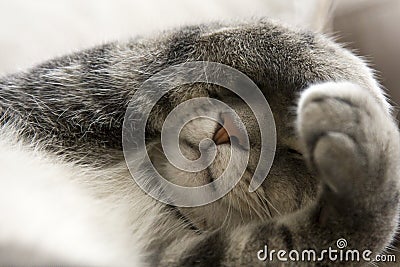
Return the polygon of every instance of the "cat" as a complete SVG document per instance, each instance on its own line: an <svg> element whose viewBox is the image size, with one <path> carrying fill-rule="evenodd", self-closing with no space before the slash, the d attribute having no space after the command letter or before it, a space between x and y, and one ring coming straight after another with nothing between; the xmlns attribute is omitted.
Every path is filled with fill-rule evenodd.
<svg viewBox="0 0 400 267"><path fill-rule="evenodd" d="M165 32L157 36L106 44L49 61L26 71L3 77L0 81L1 146L0 151L2 205L0 211L6 218L2 223L0 263L18 265L171 266L309 266L363 265L365 261L337 262L324 258L321 262L264 260L259 257L264 248L286 251L312 249L319 251L336 245L337 240L345 238L349 249L370 250L372 258L388 249L395 240L399 214L399 133L389 104L372 71L361 59L323 35L295 28L265 19L254 21L227 24L219 23L188 26ZM122 130L125 111L136 90L150 77L169 66L192 61L219 62L241 71L254 81L267 99L275 119L277 138L275 158L271 169L263 184L253 193L248 192L248 187L261 150L261 141L254 115L242 100L222 87L199 83L182 86L166 94L153 109L147 122L146 137L148 152L154 166L164 178L176 184L188 186L204 185L221 175L230 157L230 148L236 144L225 139L218 143L215 161L205 170L195 173L182 171L171 164L162 152L159 135L166 117L178 104L195 97L211 97L225 102L237 112L246 127L251 147L247 170L233 190L217 201L198 207L180 207L165 204L150 197L136 185L127 167L122 150ZM180 149L190 160L199 157L199 142L206 138L213 139L222 126L208 118L198 118L187 123L180 134ZM135 106L140 111L145 106Z"/></svg>

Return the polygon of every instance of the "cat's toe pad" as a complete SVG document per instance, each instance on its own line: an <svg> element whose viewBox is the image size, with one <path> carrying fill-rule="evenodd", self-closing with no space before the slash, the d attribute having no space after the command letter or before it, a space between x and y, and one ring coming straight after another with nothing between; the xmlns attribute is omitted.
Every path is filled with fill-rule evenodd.
<svg viewBox="0 0 400 267"><path fill-rule="evenodd" d="M337 132L328 132L319 138L315 146L311 156L311 161L315 169L323 180L335 194L345 194L354 191L355 183L360 182L356 180L366 176L361 175L366 168L366 160L360 152L357 146L352 138L345 134Z"/></svg>

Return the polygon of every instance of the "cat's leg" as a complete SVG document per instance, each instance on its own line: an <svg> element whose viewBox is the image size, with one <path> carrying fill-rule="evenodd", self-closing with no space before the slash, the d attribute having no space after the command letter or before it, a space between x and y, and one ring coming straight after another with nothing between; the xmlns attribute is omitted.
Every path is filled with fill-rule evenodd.
<svg viewBox="0 0 400 267"><path fill-rule="evenodd" d="M304 92L299 103L297 124L300 138L304 144L304 154L310 166L320 178L321 184L320 191L315 202L302 210L266 223L239 228L232 233L215 232L186 241L182 249L165 256L169 266L207 266L211 262L216 266L278 266L288 264L292 266L340 266L338 244L341 249L345 243L336 244L338 239L345 239L347 244L343 251L358 249L360 262L354 261L340 262L344 265L351 266L364 263L363 256L372 260L377 253L381 253L390 242L396 230L399 204L399 136L397 128L390 115L371 93L359 86L349 83L326 83L310 87ZM316 250L315 260L312 252L306 251L304 261L292 261L288 254L295 249L302 260L303 250ZM285 250L280 255L284 261L278 259L278 250ZM342 259L352 259L352 252ZM292 256L296 260L297 254L292 252ZM336 252L323 251L330 248ZM275 250L271 258L270 253Z"/></svg>
<svg viewBox="0 0 400 267"><path fill-rule="evenodd" d="M400 179L399 165L400 155L399 136L398 129L388 111L371 92L357 85L347 82L335 83L331 82L313 86L304 92L299 102L297 123L299 135L305 147L305 156L311 168L320 177L323 187L319 202L318 226L323 228L326 234L321 236L321 241L330 237L346 238L350 247L361 249L370 249L376 252L382 251L389 244L397 227L399 201ZM333 231L337 232L329 235Z"/></svg>

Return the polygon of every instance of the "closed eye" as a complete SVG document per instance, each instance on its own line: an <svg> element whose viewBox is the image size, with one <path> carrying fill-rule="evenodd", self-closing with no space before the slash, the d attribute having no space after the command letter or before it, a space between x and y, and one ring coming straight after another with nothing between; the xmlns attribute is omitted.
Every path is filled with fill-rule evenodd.
<svg viewBox="0 0 400 267"><path fill-rule="evenodd" d="M297 150L296 150L292 148L288 148L288 150L287 151L291 154L297 156L303 156L303 154Z"/></svg>

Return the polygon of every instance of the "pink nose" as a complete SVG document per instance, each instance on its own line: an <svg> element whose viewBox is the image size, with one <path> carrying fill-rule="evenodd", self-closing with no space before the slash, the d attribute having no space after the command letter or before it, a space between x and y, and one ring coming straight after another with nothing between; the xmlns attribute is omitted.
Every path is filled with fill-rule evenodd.
<svg viewBox="0 0 400 267"><path fill-rule="evenodd" d="M221 116L222 122L223 120L223 124L215 133L213 139L216 145L225 144L225 143L229 143L231 142L231 138L236 138L239 144L243 146L244 145L244 141L246 137L243 131L236 124L233 117L230 113L222 113Z"/></svg>

